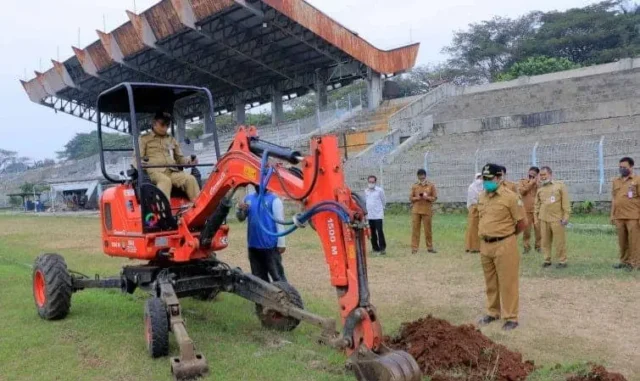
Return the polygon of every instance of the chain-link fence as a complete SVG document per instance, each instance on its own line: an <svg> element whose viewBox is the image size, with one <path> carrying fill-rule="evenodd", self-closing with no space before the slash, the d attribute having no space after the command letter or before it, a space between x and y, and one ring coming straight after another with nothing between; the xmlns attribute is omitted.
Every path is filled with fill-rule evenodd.
<svg viewBox="0 0 640 381"><path fill-rule="evenodd" d="M441 202L466 202L467 188L472 181L476 172L480 172L485 163L490 162L502 164L508 169L507 178L514 182L525 176L530 166L549 166L553 171L554 178L567 184L573 201L606 201L610 199L611 178L617 176L619 159L625 156L629 156L640 161L640 134L626 136L612 134L603 136L578 136L569 141L549 142L510 146L503 144L498 147L444 147L423 151L413 150L388 162L384 154L378 155L367 161L355 161L346 165L346 175L349 186L356 191L365 189L368 175L375 175L383 187L390 202L407 202L409 189L416 180L417 169L423 168L427 171L429 179L436 184Z"/></svg>

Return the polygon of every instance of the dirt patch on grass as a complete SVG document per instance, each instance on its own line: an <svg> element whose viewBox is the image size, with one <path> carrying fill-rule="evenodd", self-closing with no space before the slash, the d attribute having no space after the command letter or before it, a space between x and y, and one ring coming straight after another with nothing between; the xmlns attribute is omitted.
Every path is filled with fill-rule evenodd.
<svg viewBox="0 0 640 381"><path fill-rule="evenodd" d="M402 325L399 335L393 338L387 338L389 345L395 349L405 350L415 358L424 374L430 376L433 381L483 381L487 380L504 381L523 381L534 369L534 363L522 360L522 355L494 342L484 335L475 327L471 325L455 326L444 320L435 318L430 315L425 318Z"/></svg>
<svg viewBox="0 0 640 381"><path fill-rule="evenodd" d="M627 381L625 377L618 373L612 373L608 371L602 366L594 365L590 372L585 375L580 375L567 378L567 381Z"/></svg>

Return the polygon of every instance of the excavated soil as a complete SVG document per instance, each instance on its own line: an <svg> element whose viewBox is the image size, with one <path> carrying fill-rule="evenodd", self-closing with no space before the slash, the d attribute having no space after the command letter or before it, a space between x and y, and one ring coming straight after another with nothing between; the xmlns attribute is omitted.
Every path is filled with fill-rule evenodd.
<svg viewBox="0 0 640 381"><path fill-rule="evenodd" d="M625 377L620 374L616 373L611 373L606 370L603 366L594 365L591 371L587 375L583 376L575 376L567 378L567 381L627 381Z"/></svg>
<svg viewBox="0 0 640 381"><path fill-rule="evenodd" d="M433 381L524 381L529 374L535 369L533 362L523 361L522 355L492 341L472 325L455 326L444 320L438 319L430 315L414 322L402 324L400 335L392 338L387 337L387 344L392 348L406 351L414 357L425 375L430 376Z"/></svg>

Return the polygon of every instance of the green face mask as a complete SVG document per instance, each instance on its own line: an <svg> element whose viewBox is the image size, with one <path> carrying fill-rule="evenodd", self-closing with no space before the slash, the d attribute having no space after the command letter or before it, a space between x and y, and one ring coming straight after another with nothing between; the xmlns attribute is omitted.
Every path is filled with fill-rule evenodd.
<svg viewBox="0 0 640 381"><path fill-rule="evenodd" d="M498 188L498 183L494 181L490 181L484 180L483 183L483 187L485 191L490 193L495 192Z"/></svg>

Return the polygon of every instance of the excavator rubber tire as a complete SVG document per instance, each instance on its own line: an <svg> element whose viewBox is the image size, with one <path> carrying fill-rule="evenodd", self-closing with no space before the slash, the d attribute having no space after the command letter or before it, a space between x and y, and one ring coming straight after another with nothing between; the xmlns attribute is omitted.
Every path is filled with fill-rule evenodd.
<svg viewBox="0 0 640 381"><path fill-rule="evenodd" d="M169 355L169 323L166 305L162 299L156 297L152 297L146 300L144 313L145 335L148 350L151 357L156 358Z"/></svg>
<svg viewBox="0 0 640 381"><path fill-rule="evenodd" d="M299 325L300 320L290 317L284 316L278 312L274 311L270 311L264 312L262 306L256 303L256 313L263 327L269 329L280 331L292 331ZM275 286L284 291L287 297L288 301L296 307L302 309L304 308L302 298L297 290L292 285L285 281L279 281L271 283Z"/></svg>
<svg viewBox="0 0 640 381"><path fill-rule="evenodd" d="M48 253L37 257L34 264L32 276L34 299L39 316L43 319L48 320L53 320L62 319L67 316L71 306L71 299L73 291L72 278L67 268L66 262L61 255Z"/></svg>

